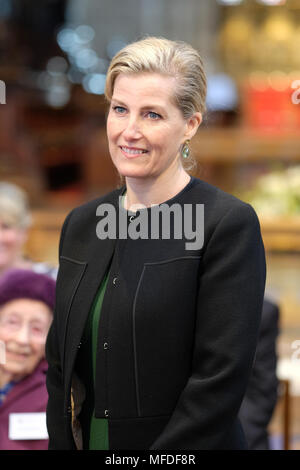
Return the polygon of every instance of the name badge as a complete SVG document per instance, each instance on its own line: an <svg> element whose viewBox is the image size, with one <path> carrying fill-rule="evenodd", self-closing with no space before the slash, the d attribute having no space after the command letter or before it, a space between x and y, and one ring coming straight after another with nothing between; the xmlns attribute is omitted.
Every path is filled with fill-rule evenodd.
<svg viewBox="0 0 300 470"><path fill-rule="evenodd" d="M14 440L41 440L48 439L48 436L46 422L46 412L39 412L37 413L11 413L9 416L9 439Z"/></svg>

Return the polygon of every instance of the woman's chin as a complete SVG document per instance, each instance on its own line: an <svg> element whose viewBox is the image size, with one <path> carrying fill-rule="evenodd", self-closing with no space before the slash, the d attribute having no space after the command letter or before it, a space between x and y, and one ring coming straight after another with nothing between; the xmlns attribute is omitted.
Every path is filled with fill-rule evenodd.
<svg viewBox="0 0 300 470"><path fill-rule="evenodd" d="M130 168L123 166L116 169L118 170L118 171L121 176L125 178L145 178L149 177L149 172L143 168Z"/></svg>

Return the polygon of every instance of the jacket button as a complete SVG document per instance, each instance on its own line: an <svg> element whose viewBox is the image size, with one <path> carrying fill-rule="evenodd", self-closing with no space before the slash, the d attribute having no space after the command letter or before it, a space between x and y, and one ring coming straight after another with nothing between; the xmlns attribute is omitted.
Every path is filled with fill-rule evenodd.
<svg viewBox="0 0 300 470"><path fill-rule="evenodd" d="M116 286L117 280L119 278L115 277L114 276L112 283L113 281L113 285Z"/></svg>
<svg viewBox="0 0 300 470"><path fill-rule="evenodd" d="M133 215L129 217L129 221L132 222L135 218L135 216Z"/></svg>
<svg viewBox="0 0 300 470"><path fill-rule="evenodd" d="M79 350L81 348L82 342L80 342L77 347Z"/></svg>
<svg viewBox="0 0 300 470"><path fill-rule="evenodd" d="M103 344L104 350L107 350L108 348L108 343L106 342Z"/></svg>
<svg viewBox="0 0 300 470"><path fill-rule="evenodd" d="M107 417L109 416L109 410L104 410L104 414L106 418Z"/></svg>

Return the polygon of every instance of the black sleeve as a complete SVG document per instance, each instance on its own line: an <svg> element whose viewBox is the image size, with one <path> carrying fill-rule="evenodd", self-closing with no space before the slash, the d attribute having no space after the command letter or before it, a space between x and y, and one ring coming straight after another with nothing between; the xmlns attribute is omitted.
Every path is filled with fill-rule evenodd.
<svg viewBox="0 0 300 470"><path fill-rule="evenodd" d="M46 382L48 394L48 401L46 413L49 439L49 450L60 449L70 449L70 440L68 437L66 418L64 416L64 392L61 362L61 357L60 359L57 331L57 310L55 306L54 313L54 317L47 337L46 346L46 359L48 363L48 368ZM59 256L61 256L66 229L72 213L70 213L65 220L61 233L59 247Z"/></svg>
<svg viewBox="0 0 300 470"><path fill-rule="evenodd" d="M257 341L265 284L265 257L258 219L252 207L247 204L238 204L229 210L216 226L203 255L203 269L199 281L199 285L192 368L191 375L185 386L169 421L163 431L153 444L150 449L221 449L230 447L228 434L233 427L245 392L254 356Z"/></svg>

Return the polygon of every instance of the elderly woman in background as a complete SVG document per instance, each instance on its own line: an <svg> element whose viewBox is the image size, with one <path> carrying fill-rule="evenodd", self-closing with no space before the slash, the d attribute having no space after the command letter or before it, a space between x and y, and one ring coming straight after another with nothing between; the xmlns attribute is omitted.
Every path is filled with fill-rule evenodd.
<svg viewBox="0 0 300 470"><path fill-rule="evenodd" d="M0 449L19 450L46 450L48 446L48 440L45 415L48 396L46 388L46 377L47 363L45 359L45 343L49 328L52 321L55 296L55 281L46 275L36 273L30 270L13 269L7 271L0 279L0 339L1 343L0 372ZM30 415L23 415L23 413L30 413Z"/></svg>
<svg viewBox="0 0 300 470"><path fill-rule="evenodd" d="M189 160L189 142L197 131L205 111L206 80L202 61L197 51L187 44L160 38L147 38L124 47L113 59L107 74L106 95L110 105L107 121L107 135L112 162L126 183L121 188L73 210L64 222L60 244L60 258L54 319L47 341L46 353L49 365L47 380L49 396L47 419L51 449L191 449L246 449L245 438L237 415L249 378L257 340L265 283L265 259L258 218L251 206L207 183L188 174L184 163ZM169 233L165 229L166 215L169 211ZM160 223L152 221L160 210ZM192 230L196 242L190 243ZM203 206L205 218L201 218Z"/></svg>
<svg viewBox="0 0 300 470"><path fill-rule="evenodd" d="M0 277L7 269L14 268L30 269L37 272L47 274L55 279L57 275L57 269L48 265L43 262L36 262L24 257L23 251L28 235L28 231L31 225L32 221L27 195L22 189L13 184L1 181L0 186Z"/></svg>

